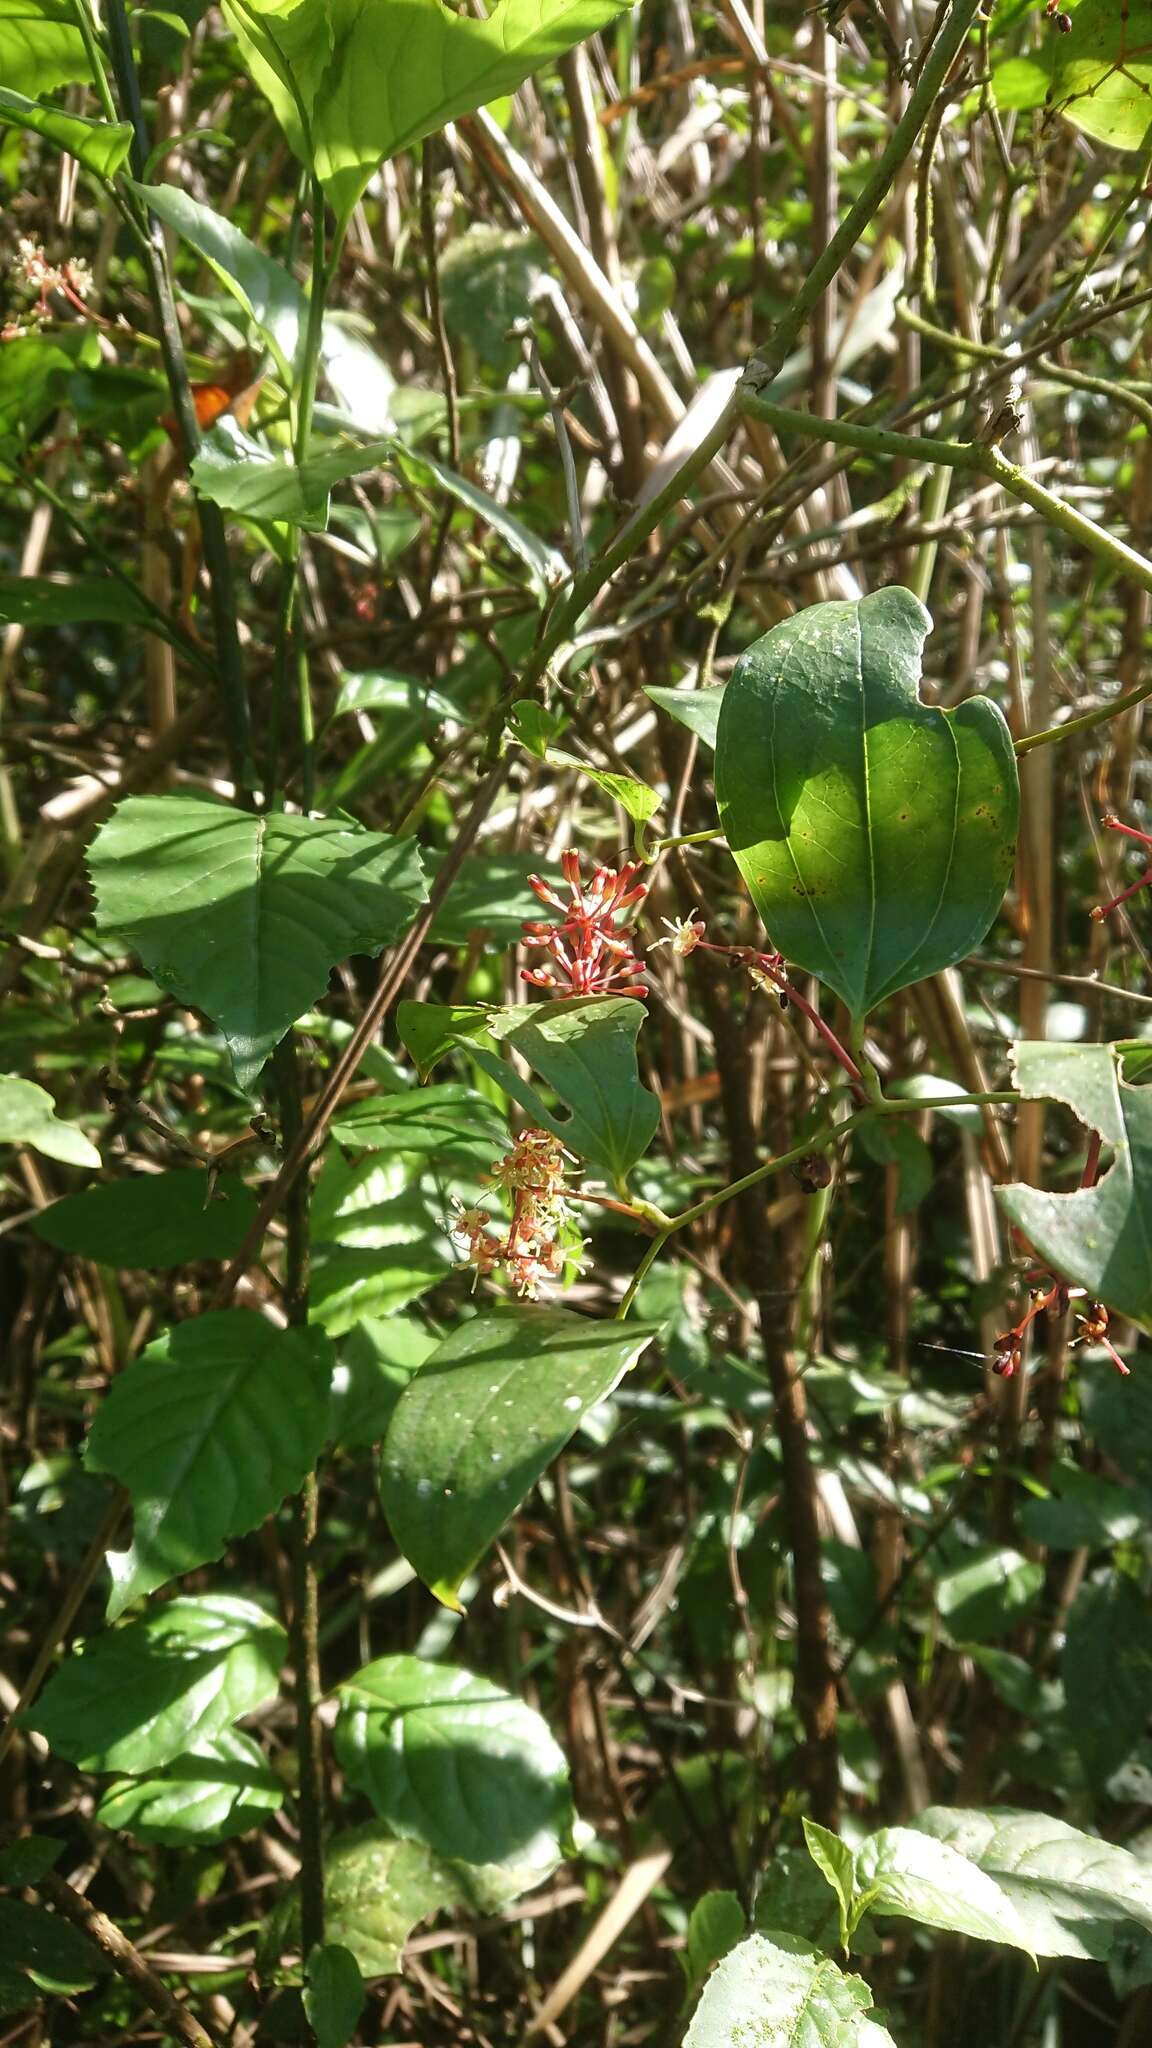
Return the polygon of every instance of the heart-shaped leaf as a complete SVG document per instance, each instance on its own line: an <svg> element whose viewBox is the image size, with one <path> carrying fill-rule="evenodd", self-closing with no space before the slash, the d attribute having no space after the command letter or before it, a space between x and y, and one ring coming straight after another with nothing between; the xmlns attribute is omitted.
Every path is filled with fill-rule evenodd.
<svg viewBox="0 0 1152 2048"><path fill-rule="evenodd" d="M656 1334L652 1326L586 1319L567 1311L520 1306L475 1317L446 1338L402 1391L385 1439L381 1467L381 1495L392 1533L401 1550L438 1598L455 1608L464 1578L578 1426L582 1415L611 1390Z"/></svg>
<svg viewBox="0 0 1152 2048"><path fill-rule="evenodd" d="M296 153L316 170L339 218L346 221L378 163L492 100L512 92L532 74L623 12L627 0L497 0L481 20L435 0L225 0L225 17L236 34L250 72L269 99Z"/></svg>
<svg viewBox="0 0 1152 2048"><path fill-rule="evenodd" d="M1089 1130L1097 1132L1114 1153L1112 1162L1094 1187L1053 1194L1016 1183L997 1189L998 1201L1044 1263L1117 1312L1141 1322L1152 1316L1152 1088L1129 1086L1122 1077L1117 1049L1108 1045L1072 1045L1055 1042L1020 1042L1012 1049L1016 1084L1025 1099L1053 1099L1066 1104Z"/></svg>
<svg viewBox="0 0 1152 2048"><path fill-rule="evenodd" d="M725 689L717 732L716 787L721 826L775 948L831 986L858 1020L887 996L961 958L984 937L998 910L1011 872L1018 817L1018 779L1008 728L996 704L974 696L950 713L921 703L918 694L922 651L931 618L913 594L896 586L855 601L816 605L775 627L743 653Z"/></svg>
<svg viewBox="0 0 1152 2048"><path fill-rule="evenodd" d="M23 1721L44 1736L53 1750L86 1770L146 1773L217 1738L222 1731L275 1694L287 1643L284 1628L253 1602L225 1594L173 1599L138 1621L100 1634L60 1665Z"/></svg>
<svg viewBox="0 0 1152 2048"><path fill-rule="evenodd" d="M134 1509L134 1538L127 1552L108 1552L114 1584L107 1611L110 1620L156 1587L222 1554L227 1540L257 1527L306 1476L325 1441L332 1359L328 1340L317 1330L280 1329L252 1310L207 1312L166 1332L115 1379L89 1434L85 1458L90 1469L111 1474L128 1489Z"/></svg>
<svg viewBox="0 0 1152 2048"><path fill-rule="evenodd" d="M351 953L375 954L402 930L426 897L419 858L411 840L396 841L343 822L274 813L259 817L200 796L131 797L117 807L99 833L89 855L100 928L126 939L162 986L209 1016L225 1032L240 1086L250 1089L279 1037L324 993L331 968Z"/></svg>
<svg viewBox="0 0 1152 2048"><path fill-rule="evenodd" d="M896 2048L889 2031L871 2017L872 1993L861 1977L844 1975L833 1961L797 1938L777 1931L754 1934L730 1951L710 1977L684 2041L684 2048L732 2048L746 2042L749 2048Z"/></svg>
<svg viewBox="0 0 1152 2048"><path fill-rule="evenodd" d="M566 1761L540 1714L486 1678L411 1656L393 1656L368 1664L340 1688L341 1710L334 1737L338 1757L350 1783L367 1794L377 1813L399 1835L423 1842L440 1855L470 1863L539 1864L542 1878L560 1863L573 1821Z"/></svg>

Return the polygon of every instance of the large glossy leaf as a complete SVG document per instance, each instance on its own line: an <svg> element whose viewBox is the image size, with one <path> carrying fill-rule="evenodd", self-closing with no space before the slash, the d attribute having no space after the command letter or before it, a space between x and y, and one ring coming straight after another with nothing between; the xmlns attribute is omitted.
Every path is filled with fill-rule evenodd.
<svg viewBox="0 0 1152 2048"><path fill-rule="evenodd" d="M1116 1575L1082 1586L1073 1605L1066 1632L1062 1666L1068 1727L1090 1783L1098 1788L1129 1755L1147 1726L1152 1698L1152 1613L1144 1591L1129 1577Z"/></svg>
<svg viewBox="0 0 1152 2048"><path fill-rule="evenodd" d="M646 1014L641 1003L627 997L594 997L550 1002L503 1010L403 1002L397 1012L398 1030L423 1076L454 1046L463 1046L507 1094L589 1166L606 1171L621 1183L650 1143L659 1122L659 1101L639 1080L635 1041ZM571 1114L556 1117L510 1063L487 1050L479 1041L489 1035L518 1052L554 1090Z"/></svg>
<svg viewBox="0 0 1152 2048"><path fill-rule="evenodd" d="M36 1234L63 1251L123 1269L152 1269L231 1257L238 1251L256 1212L256 1198L236 1176L222 1177L211 1189L206 1171L193 1169L137 1176L90 1189L51 1204L35 1218Z"/></svg>
<svg viewBox="0 0 1152 2048"><path fill-rule="evenodd" d="M103 122L45 105L5 86L0 88L0 125L22 128L37 133L105 179L115 176L129 154L133 132L129 124Z"/></svg>
<svg viewBox="0 0 1152 2048"><path fill-rule="evenodd" d="M854 1853L855 1918L864 1910L877 1914L909 1918L926 1925L1032 1951L1028 1937L1010 1901L994 1879L950 1845L907 1827L884 1828L864 1841Z"/></svg>
<svg viewBox="0 0 1152 2048"><path fill-rule="evenodd" d="M1012 868L1018 813L1018 780L1008 728L996 704L974 696L951 713L920 703L918 688L929 615L909 591L890 587L858 601L819 604L779 624L744 653L725 689L717 733L716 788L721 826L775 948L833 988L858 1019L890 994L962 958L984 937L999 908Z"/></svg>
<svg viewBox="0 0 1152 2048"><path fill-rule="evenodd" d="M63 84L89 80L90 65L70 0L0 0L0 73L6 88L37 98Z"/></svg>
<svg viewBox="0 0 1152 2048"><path fill-rule="evenodd" d="M270 100L298 156L315 166L337 215L346 220L378 163L489 101L514 91L527 77L623 12L622 0L497 0L485 19L475 19L436 0L225 0L224 12L253 75Z"/></svg>
<svg viewBox="0 0 1152 2048"><path fill-rule="evenodd" d="M324 992L332 966L351 953L375 954L402 930L426 897L419 858L411 841L398 842L342 822L275 813L258 817L197 796L130 797L113 812L90 851L100 928L128 940L161 985L211 1017L225 1033L241 1087L250 1088L278 1039Z"/></svg>
<svg viewBox="0 0 1152 2048"><path fill-rule="evenodd" d="M484 1677L410 1656L392 1656L367 1665L340 1688L341 1709L335 1732L336 1754L350 1782L369 1797L378 1815L399 1835L422 1842L442 1856L474 1864L509 1863L538 1867L542 1879L561 1861L574 1819L565 1760L541 1715Z"/></svg>
<svg viewBox="0 0 1152 2048"><path fill-rule="evenodd" d="M613 1388L655 1335L654 1327L588 1320L567 1311L520 1306L475 1317L445 1339L402 1392L385 1439L381 1467L381 1495L394 1538L415 1569L441 1600L456 1608L462 1580L578 1426L582 1415Z"/></svg>
<svg viewBox="0 0 1152 2048"><path fill-rule="evenodd" d="M292 275L253 243L232 223L178 187L167 185L135 185L135 189L164 223L172 228L204 258L220 281L257 326L279 358L282 368L290 371L307 316L307 301Z"/></svg>
<svg viewBox="0 0 1152 2048"><path fill-rule="evenodd" d="M102 1163L99 1152L79 1127L59 1119L51 1096L36 1084L15 1075L0 1075L0 1145L27 1145L44 1155L74 1166L98 1169Z"/></svg>
<svg viewBox="0 0 1152 2048"><path fill-rule="evenodd" d="M1128 1086L1122 1078L1116 1049L1107 1045L1074 1045L1051 1042L1020 1042L1013 1051L1016 1084L1026 1099L1054 1099L1066 1104L1089 1130L1098 1132L1114 1153L1111 1165L1094 1187L1056 1195L1016 1183L996 1190L1001 1206L1044 1262L1114 1310L1141 1322L1152 1316L1152 1088Z"/></svg>
<svg viewBox="0 0 1152 2048"><path fill-rule="evenodd" d="M1071 30L1055 39L1049 105L1094 139L1118 149L1136 151L1145 146L1152 126L1152 0L1079 0L1071 0Z"/></svg>
<svg viewBox="0 0 1152 2048"><path fill-rule="evenodd" d="M108 1610L110 1620L154 1588L222 1554L227 1540L257 1527L302 1482L315 1461L326 1435L332 1357L327 1340L317 1331L279 1328L251 1309L207 1312L166 1332L114 1380L88 1436L85 1459L90 1469L111 1474L125 1486L132 1500L134 1532L129 1550L107 1554L114 1582Z"/></svg>
<svg viewBox="0 0 1152 2048"><path fill-rule="evenodd" d="M757 1933L740 1943L719 1964L705 1988L685 2039L684 2048L785 2048L896 2048L887 2029L871 2018L872 1993L861 1977L845 1975L830 1958L783 1932Z"/></svg>
<svg viewBox="0 0 1152 2048"><path fill-rule="evenodd" d="M95 1817L103 1826L126 1833L140 1841L189 1848L221 1841L259 1826L283 1804L283 1787L252 1738L228 1727L194 1753L176 1757L161 1769L141 1777L117 1780L104 1794Z"/></svg>
<svg viewBox="0 0 1152 2048"><path fill-rule="evenodd" d="M44 1736L53 1750L87 1770L148 1773L207 1742L274 1695L287 1645L284 1629L255 1603L231 1595L173 1599L142 1619L98 1635L60 1665L23 1721Z"/></svg>
<svg viewBox="0 0 1152 2048"><path fill-rule="evenodd" d="M1011 1901L1036 1955L1108 1960L1122 1927L1131 1921L1152 1932L1152 1872L1132 1854L1044 1814L998 1809L983 1811L932 1807L917 1818L916 1828L953 1847L993 1878Z"/></svg>

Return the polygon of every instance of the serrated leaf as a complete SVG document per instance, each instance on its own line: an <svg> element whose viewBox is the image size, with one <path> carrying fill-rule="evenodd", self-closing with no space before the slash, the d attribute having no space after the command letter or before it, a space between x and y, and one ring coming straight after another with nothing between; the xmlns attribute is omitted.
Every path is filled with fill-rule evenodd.
<svg viewBox="0 0 1152 2048"><path fill-rule="evenodd" d="M1118 1927L1128 1920L1152 1932L1152 1874L1137 1857L1048 1815L995 1808L985 1811L931 1807L918 1817L914 1827L955 1848L997 1881L1011 1901L1037 1955L1107 1960L1115 1948Z"/></svg>
<svg viewBox="0 0 1152 2048"><path fill-rule="evenodd" d="M1107 1045L1071 1045L1052 1042L1019 1042L1012 1048L1016 1084L1025 1100L1053 1099L1064 1103L1113 1150L1113 1160L1095 1186L1066 1193L1049 1193L1017 1183L996 1189L998 1200L1012 1223L1025 1234L1039 1259L1112 1309L1141 1322L1152 1316L1152 1091L1123 1082L1115 1047Z"/></svg>
<svg viewBox="0 0 1152 2048"><path fill-rule="evenodd" d="M864 1841L854 1853L855 1918L866 1908L869 1912L913 1919L919 1923L1017 1947L1032 1955L1029 1939L1010 1901L994 1880L952 1846L907 1827L884 1828Z"/></svg>
<svg viewBox="0 0 1152 2048"><path fill-rule="evenodd" d="M1090 1783L1097 1788L1127 1759L1147 1725L1152 1688L1152 1615L1145 1594L1127 1577L1117 1575L1080 1587L1068 1620L1062 1664L1068 1727Z"/></svg>
<svg viewBox="0 0 1152 2048"><path fill-rule="evenodd" d="M22 128L37 133L104 179L111 179L122 166L130 151L133 133L130 124L99 121L27 98L19 92L3 87L0 91L0 125ZM0 38L4 29L0 18Z"/></svg>
<svg viewBox="0 0 1152 2048"><path fill-rule="evenodd" d="M107 1789L96 1812L97 1822L108 1828L129 1834L138 1841L192 1848L226 1840L262 1824L283 1805L283 1788L255 1742L247 1735L227 1727L195 1753L175 1757L160 1770L141 1777L118 1780Z"/></svg>
<svg viewBox="0 0 1152 2048"><path fill-rule="evenodd" d="M278 357L283 372L290 372L307 318L307 300L293 276L253 243L232 223L177 186L144 184L128 181L153 212L204 258L212 271L263 334Z"/></svg>
<svg viewBox="0 0 1152 2048"><path fill-rule="evenodd" d="M578 1426L585 1411L606 1396L657 1333L654 1326L592 1321L562 1310L520 1306L477 1316L447 1337L402 1392L386 1436L381 1463L381 1496L394 1539L424 1581L444 1603L457 1608L461 1582Z"/></svg>
<svg viewBox="0 0 1152 2048"><path fill-rule="evenodd" d="M717 736L716 787L721 827L774 946L836 991L857 1020L894 992L956 962L980 942L997 914L1012 868L1019 803L1015 758L1004 716L990 699L969 697L952 713L926 705L918 697L922 648L932 620L917 599L897 586L856 601L816 605L774 627L741 656L724 691Z"/></svg>
<svg viewBox="0 0 1152 2048"><path fill-rule="evenodd" d="M117 807L99 833L89 855L101 931L114 931L131 945L161 985L206 1014L224 1031L241 1087L250 1089L279 1037L324 994L331 968L351 953L375 954L404 928L426 896L415 846L340 822L274 813L258 817L199 796L131 797Z"/></svg>
<svg viewBox="0 0 1152 2048"><path fill-rule="evenodd" d="M224 11L253 77L268 97L297 155L315 169L338 216L346 221L378 163L495 98L512 92L529 76L623 12L622 0L499 0L486 20L457 13L439 0L226 0ZM384 77L402 83L383 93L378 82Z"/></svg>
<svg viewBox="0 0 1152 2048"><path fill-rule="evenodd" d="M1100 142L1121 150L1136 151L1145 146L1152 124L1152 0L1128 0L1123 9L1113 0L1070 0L1071 30L1055 39L1048 105L1073 125Z"/></svg>
<svg viewBox="0 0 1152 2048"><path fill-rule="evenodd" d="M64 1660L47 1683L36 1705L22 1721L42 1734L54 1751L87 1770L148 1772L207 1742L274 1695L287 1644L284 1628L253 1602L225 1594L173 1599L144 1618L100 1634Z"/></svg>
<svg viewBox="0 0 1152 2048"><path fill-rule="evenodd" d="M235 1176L222 1176L211 1190L205 1170L180 1170L154 1175L141 1175L96 1187L52 1203L37 1216L33 1226L38 1236L68 1253L127 1270L153 1269L231 1257L238 1251L258 1208L254 1194Z"/></svg>
<svg viewBox="0 0 1152 2048"><path fill-rule="evenodd" d="M334 1942L312 1950L308 1959L303 1997L305 2010L318 2048L347 2048L353 2037L365 2002L366 1994L358 1962L352 1951Z"/></svg>
<svg viewBox="0 0 1152 2048"><path fill-rule="evenodd" d="M280 1329L253 1310L207 1312L166 1332L114 1380L88 1436L85 1457L89 1469L111 1474L128 1490L133 1506L134 1538L128 1551L107 1553L114 1584L107 1612L111 1620L149 1591L222 1554L227 1541L256 1527L302 1484L325 1439L332 1355L326 1337L314 1330Z"/></svg>
<svg viewBox="0 0 1152 2048"><path fill-rule="evenodd" d="M862 1978L843 1974L831 1959L783 1932L756 1933L733 1949L717 1967L706 1986L684 2042L684 2048L776 2048L896 2048L889 2031L871 2018L872 1993Z"/></svg>
<svg viewBox="0 0 1152 2048"><path fill-rule="evenodd" d="M351 1784L368 1796L380 1818L399 1836L419 1841L450 1860L482 1865L504 1863L538 1869L541 1880L559 1865L574 1821L566 1761L540 1714L486 1678L410 1656L393 1656L368 1664L340 1688L341 1708L334 1735L336 1754Z"/></svg>
<svg viewBox="0 0 1152 2048"><path fill-rule="evenodd" d="M0 1075L0 1145L28 1145L43 1155L71 1165L98 1169L102 1163L99 1152L79 1128L60 1119L51 1096L37 1085L17 1075Z"/></svg>
<svg viewBox="0 0 1152 2048"><path fill-rule="evenodd" d="M90 80L90 62L69 0L0 0L0 73L7 87L37 98L61 85Z"/></svg>
<svg viewBox="0 0 1152 2048"><path fill-rule="evenodd" d="M589 1166L605 1169L620 1184L651 1142L659 1121L659 1101L639 1080L635 1043L646 1014L640 1002L624 997L596 997L554 1001L506 1010L404 1002L397 1007L398 1032L423 1076L455 1045L462 1046L507 1094ZM489 1035L517 1050L555 1091L571 1114L557 1118L509 1063L487 1050L479 1041Z"/></svg>

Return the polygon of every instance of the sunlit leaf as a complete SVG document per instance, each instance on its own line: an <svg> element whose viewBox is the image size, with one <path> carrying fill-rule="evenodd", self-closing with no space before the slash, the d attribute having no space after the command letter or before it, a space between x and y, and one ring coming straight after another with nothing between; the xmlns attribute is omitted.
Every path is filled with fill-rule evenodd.
<svg viewBox="0 0 1152 2048"><path fill-rule="evenodd" d="M710 1977L685 2038L684 2048L732 2048L747 2042L747 2048L896 2048L889 2032L871 2017L872 1993L862 1978L843 1974L834 1961L793 1937L777 1931L754 1934L730 1951Z"/></svg>
<svg viewBox="0 0 1152 2048"><path fill-rule="evenodd" d="M98 1169L102 1164L99 1152L79 1128L60 1119L51 1096L36 1084L15 1075L0 1075L0 1145L26 1145L46 1156L74 1166Z"/></svg>
<svg viewBox="0 0 1152 2048"><path fill-rule="evenodd" d="M1107 1960L1114 1950L1121 1927L1128 1921L1152 1932L1152 1873L1135 1855L1046 1814L995 1808L985 1811L931 1807L917 1818L915 1827L952 1846L994 1878L1011 1901L1036 1955Z"/></svg>
<svg viewBox="0 0 1152 2048"><path fill-rule="evenodd" d="M139 1841L189 1848L221 1841L261 1825L282 1806L285 1790L251 1737L229 1727L191 1754L177 1757L145 1776L116 1780L105 1792L95 1816L102 1826L127 1833Z"/></svg>
<svg viewBox="0 0 1152 2048"><path fill-rule="evenodd" d="M5 86L0 89L0 125L18 127L37 133L102 177L109 180L121 167L129 154L133 132L130 124L99 121L52 106L45 106ZM3 20L0 16L0 44L3 38Z"/></svg>
<svg viewBox="0 0 1152 2048"><path fill-rule="evenodd" d="M1136 151L1145 146L1152 126L1152 0L1070 0L1071 30L1056 38L1048 105L1092 138L1118 149Z"/></svg>
<svg viewBox="0 0 1152 2048"><path fill-rule="evenodd" d="M133 187L155 213L199 253L265 337L287 370L292 366L307 316L307 301L292 275L253 243L235 225L179 187L164 184Z"/></svg>

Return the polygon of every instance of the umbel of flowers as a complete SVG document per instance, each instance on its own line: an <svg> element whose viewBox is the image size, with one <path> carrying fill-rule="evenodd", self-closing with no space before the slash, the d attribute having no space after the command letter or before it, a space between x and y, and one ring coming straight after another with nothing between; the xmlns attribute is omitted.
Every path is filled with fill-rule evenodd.
<svg viewBox="0 0 1152 2048"><path fill-rule="evenodd" d="M508 1230L502 1233L492 1215L481 1207L458 1205L449 1231L464 1263L472 1267L476 1276L505 1272L522 1297L535 1298L541 1281L557 1279L568 1265L579 1264L583 1241L570 1230L574 1213L564 1190L568 1156L558 1139L544 1129L528 1128L486 1178L509 1198L513 1210Z"/></svg>

